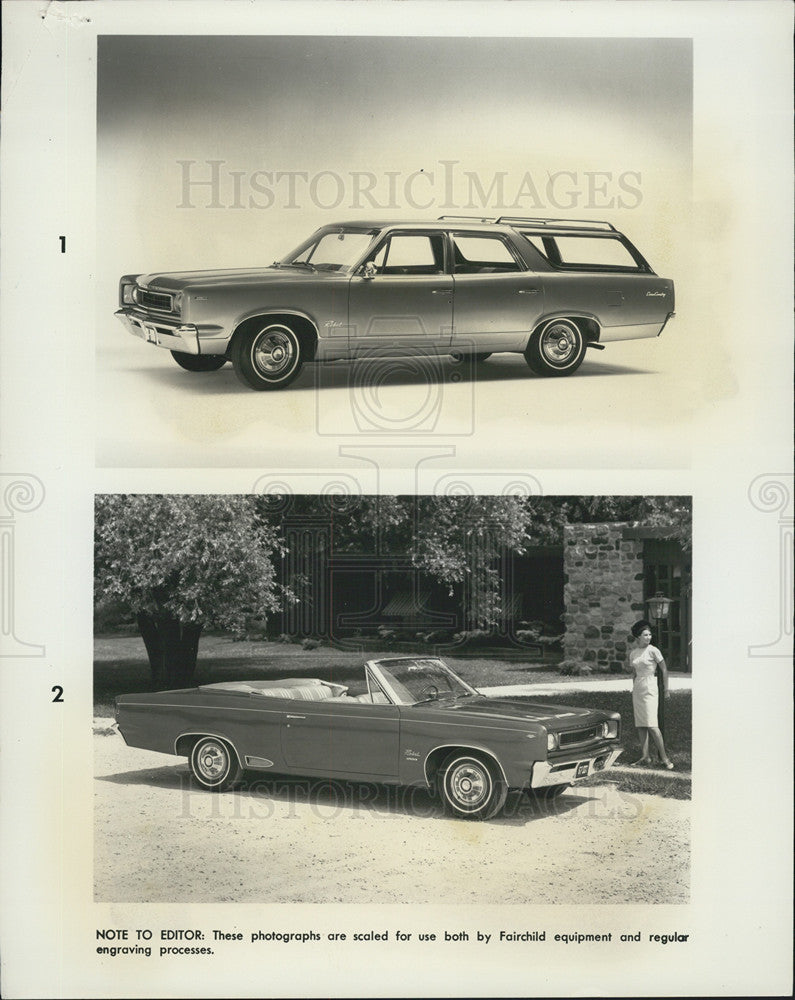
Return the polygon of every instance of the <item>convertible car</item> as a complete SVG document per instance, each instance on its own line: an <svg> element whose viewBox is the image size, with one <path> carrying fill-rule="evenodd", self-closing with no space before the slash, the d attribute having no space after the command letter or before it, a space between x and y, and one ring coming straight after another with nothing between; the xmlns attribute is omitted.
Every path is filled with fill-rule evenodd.
<svg viewBox="0 0 795 1000"><path fill-rule="evenodd" d="M494 352L521 353L535 374L566 377L579 367L588 348L603 349L608 342L658 336L674 312L674 283L658 276L634 245L608 221L509 217L489 219L444 216L434 222L347 222L324 226L285 257L265 268L126 275L120 279L118 316L132 335L170 351L178 365L191 372L214 372L230 360L239 379L255 391L285 387L299 374L303 363L432 353L483 362Z"/></svg>
<svg viewBox="0 0 795 1000"><path fill-rule="evenodd" d="M614 713L484 697L437 658L403 657L367 661L359 681L345 685L319 679L295 678L214 683L184 690L119 696L116 700L116 722L127 745L187 757L194 780L205 789L218 792L234 787L246 770L424 787L440 795L447 809L456 816L487 819L501 811L510 789L525 790L542 797L554 797L576 781L612 766L619 754L620 716Z"/></svg>

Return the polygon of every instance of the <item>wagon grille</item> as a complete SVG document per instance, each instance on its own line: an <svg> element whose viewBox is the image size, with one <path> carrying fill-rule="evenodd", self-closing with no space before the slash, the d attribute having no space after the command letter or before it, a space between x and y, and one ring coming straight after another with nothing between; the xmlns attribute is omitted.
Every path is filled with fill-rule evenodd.
<svg viewBox="0 0 795 1000"><path fill-rule="evenodd" d="M157 310L170 312L173 311L173 298L169 293L156 292L147 290L140 288L136 288L135 293L136 302L141 306Z"/></svg>
<svg viewBox="0 0 795 1000"><path fill-rule="evenodd" d="M576 730L560 733L559 740L559 744L560 748L575 746L590 742L600 738L602 734L602 726L600 724L584 729Z"/></svg>

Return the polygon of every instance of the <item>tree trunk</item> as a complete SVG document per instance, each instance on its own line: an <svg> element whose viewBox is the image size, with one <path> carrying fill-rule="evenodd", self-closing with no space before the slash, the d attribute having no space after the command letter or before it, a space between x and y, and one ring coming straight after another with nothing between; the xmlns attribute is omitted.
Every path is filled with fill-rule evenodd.
<svg viewBox="0 0 795 1000"><path fill-rule="evenodd" d="M195 673L200 635L203 627L201 623L183 623L172 618L141 612L137 615L137 622L148 654L153 690L164 690L189 686Z"/></svg>

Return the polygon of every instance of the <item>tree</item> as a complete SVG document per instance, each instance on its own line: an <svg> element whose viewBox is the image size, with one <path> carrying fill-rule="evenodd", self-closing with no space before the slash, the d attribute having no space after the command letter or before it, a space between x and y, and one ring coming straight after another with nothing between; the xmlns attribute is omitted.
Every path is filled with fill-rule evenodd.
<svg viewBox="0 0 795 1000"><path fill-rule="evenodd" d="M691 506L690 497L648 496L552 496L430 495L408 496L392 495L348 497L302 495L289 497L274 523L327 520L330 530L332 552L409 556L415 566L450 588L460 587L469 627L493 627L502 613L503 580L500 557L509 552L521 554L528 545L563 545L563 529L569 523L634 522L660 527L664 536L678 539L684 549L690 548ZM263 517L271 517L273 498L261 497L259 508Z"/></svg>
<svg viewBox="0 0 795 1000"><path fill-rule="evenodd" d="M522 552L533 515L524 498L512 496L434 495L406 496L384 495L339 498L339 510L335 510L335 498L325 496L305 496L291 497L281 525L301 523L301 519L327 519L331 529L331 545L334 552L362 552L374 555L407 555L414 565L448 587L460 586L469 624L474 627L489 627L497 621L502 611L501 602L502 587L499 558L506 551ZM259 509L266 518L271 500L262 497Z"/></svg>
<svg viewBox="0 0 795 1000"><path fill-rule="evenodd" d="M204 626L223 628L235 635L244 635L247 619L277 610L291 595L278 585L272 556L282 550L275 530L258 516L252 499L244 496L106 495L97 496L95 514L95 608L113 600L135 616L148 654L153 685L156 689L188 685L194 675L200 636Z"/></svg>

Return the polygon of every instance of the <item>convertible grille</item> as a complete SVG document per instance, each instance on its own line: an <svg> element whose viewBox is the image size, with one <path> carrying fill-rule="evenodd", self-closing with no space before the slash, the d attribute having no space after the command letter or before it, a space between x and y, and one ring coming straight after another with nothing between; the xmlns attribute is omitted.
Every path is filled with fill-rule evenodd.
<svg viewBox="0 0 795 1000"><path fill-rule="evenodd" d="M575 746L593 741L601 737L603 727L599 724L588 728L563 732L559 734L559 744L560 748Z"/></svg>
<svg viewBox="0 0 795 1000"><path fill-rule="evenodd" d="M157 292L146 290L138 287L135 292L135 299L141 306L157 310L170 312L173 311L173 296L167 293Z"/></svg>

